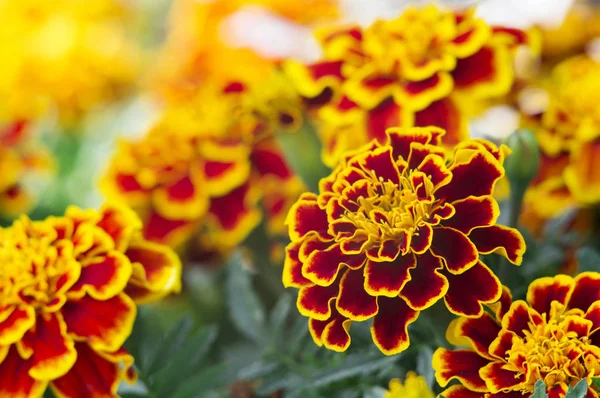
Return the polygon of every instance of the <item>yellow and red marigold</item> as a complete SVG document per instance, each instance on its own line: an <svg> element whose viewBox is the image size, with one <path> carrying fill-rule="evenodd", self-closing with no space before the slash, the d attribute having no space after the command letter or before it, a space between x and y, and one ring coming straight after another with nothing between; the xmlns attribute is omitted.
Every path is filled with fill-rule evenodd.
<svg viewBox="0 0 600 398"><path fill-rule="evenodd" d="M542 161L538 175L532 183L525 199L526 205L531 204L532 209L542 218L552 217L570 207L577 205L590 205L600 202L600 176L594 162L600 155L600 63L585 56L576 56L557 65L545 85L548 96L548 105L541 113L533 115L524 115L523 125L535 132L540 146Z"/></svg>
<svg viewBox="0 0 600 398"><path fill-rule="evenodd" d="M366 29L356 26L340 27L317 32L325 57L317 63L306 65L290 61L284 65L287 73L294 82L299 92L309 104L319 108L318 119L323 124L324 160L329 165L333 165L345 150L357 148L373 139L385 141L385 129L395 126L437 126L445 129L448 135L444 139L449 146L468 138L465 116L459 109L459 98L478 101L505 95L513 83L512 50L516 45L527 43L530 38L524 31L490 26L473 16L473 12L446 12L430 6L423 8L407 8L399 18L388 21L378 21Z"/></svg>
<svg viewBox="0 0 600 398"><path fill-rule="evenodd" d="M176 254L167 247L146 241L141 236L141 221L129 210L106 205L99 211L93 210L85 211L71 206L62 217L50 217L42 221L32 221L24 215L9 227L0 230L0 397L40 397L49 384L57 397L114 397L121 379L135 380L132 357L122 346L131 331L136 314L136 304L152 301L179 289L181 266Z"/></svg>
<svg viewBox="0 0 600 398"><path fill-rule="evenodd" d="M385 392L384 398L434 398L434 394L429 387L425 378L417 375L411 371L406 374L405 382L403 383L398 379L392 379L389 383L389 390Z"/></svg>
<svg viewBox="0 0 600 398"><path fill-rule="evenodd" d="M300 112L284 97L269 96L270 89L250 86L242 81L230 81L223 85L208 85L193 96L186 94L176 103L172 102L166 109L163 119L139 142L122 142L102 182L103 191L110 199L127 204L144 218L145 236L150 240L176 245L186 240L195 233L207 234L206 241L215 242L217 250L226 250L240 243L260 221L259 203L261 199L269 231L280 234L285 232L283 222L286 212L303 190L303 185L287 164L273 136L272 126L277 124L284 128L296 126Z"/></svg>
<svg viewBox="0 0 600 398"><path fill-rule="evenodd" d="M432 359L437 381L443 388L454 378L462 384L449 387L441 394L448 398L462 398L499 397L514 398L527 396L533 392L535 381L544 380L549 398L563 398L569 387L584 379L590 387L586 397L599 397L599 392L591 379L600 373L600 348L598 344L600 321L600 273L586 272L573 278L565 275L541 278L531 283L526 296L527 301L519 300L513 302L509 291L505 288L501 300L493 306L494 315L486 312L475 318L458 318L451 323L447 332L447 338L452 344L466 348L451 350L439 348Z"/></svg>
<svg viewBox="0 0 600 398"><path fill-rule="evenodd" d="M391 355L404 350L409 344L407 326L416 320L420 312L443 298L450 312L471 317L481 316L482 304L496 301L501 295L501 284L493 273L479 258L480 254L499 253L515 264L520 264L526 246L518 231L496 224L499 213L498 204L492 196L495 183L504 175L503 162L507 149L482 140L466 141L456 146L451 156L440 146L443 129L430 128L389 129L384 144L377 141L346 155L331 175L321 180L319 195L305 192L290 211L287 220L291 242L286 249L283 277L284 286L300 288L297 304L299 311L309 318L309 327L315 343L343 352L350 344L349 328L352 321L364 321L373 317L371 331L374 342L385 354Z"/></svg>
<svg viewBox="0 0 600 398"><path fill-rule="evenodd" d="M25 180L33 174L46 172L54 169L54 160L49 152L31 139L29 123L25 119L0 126L0 215L7 217L13 217L30 210L36 202L34 194L25 185Z"/></svg>

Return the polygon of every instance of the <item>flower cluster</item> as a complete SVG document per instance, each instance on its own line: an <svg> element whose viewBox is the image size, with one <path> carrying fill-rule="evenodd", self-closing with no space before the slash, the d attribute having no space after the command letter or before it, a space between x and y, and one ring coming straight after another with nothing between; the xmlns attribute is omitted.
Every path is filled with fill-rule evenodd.
<svg viewBox="0 0 600 398"><path fill-rule="evenodd" d="M271 233L285 233L283 221L288 209L304 189L303 184L291 171L273 136L272 125L279 125L282 129L296 125L300 115L284 98L269 95L269 87L254 87L241 81L231 81L224 85L206 85L194 97L168 107L163 117L140 142L122 142L102 182L104 193L112 200L124 203L136 210L144 219L145 235L150 240L176 245L185 241L194 233L201 232L205 241L215 242L212 250L225 251L241 242L260 220L260 211L257 205L261 201L267 217L267 227Z"/></svg>
<svg viewBox="0 0 600 398"><path fill-rule="evenodd" d="M0 106L0 120L32 119L49 110L57 111L64 122L71 122L83 112L97 104L117 97L132 84L136 74L139 52L128 32L129 11L120 2L113 0L92 0L84 2L76 0L59 0L50 2L42 0L27 0L18 2L4 1L0 6L0 41L4 43L0 51L0 57L5 60L0 77L0 92L5 99Z"/></svg>
<svg viewBox="0 0 600 398"><path fill-rule="evenodd" d="M392 355L405 349L409 344L407 326L416 320L420 312L443 298L450 312L471 317L481 316L483 303L492 303L500 298L501 286L495 275L480 259L480 255L497 252L515 264L520 264L525 248L523 238L516 230L495 224L499 214L498 204L492 196L495 183L504 175L503 162L508 150L485 141L466 141L456 146L450 156L440 145L444 131L434 127L429 128L389 129L384 144L377 141L346 155L331 175L321 180L319 195L305 193L291 209L287 219L291 241L288 247L283 273L284 285L300 288L297 304L299 311L309 318L310 331L316 343L334 350L344 351L350 344L348 329L352 321L364 321L373 317L371 331L374 342L384 354Z"/></svg>
<svg viewBox="0 0 600 398"><path fill-rule="evenodd" d="M600 156L600 64L585 56L576 56L565 61L556 66L549 79L546 90L548 97L548 105L539 113L531 115L524 115L524 125L532 129L536 135L540 146L542 158L540 169L527 194L526 201L539 216L545 219L557 215L569 207L579 204L584 206L600 202L600 176L595 171L594 161Z"/></svg>
<svg viewBox="0 0 600 398"><path fill-rule="evenodd" d="M0 126L0 216L13 217L30 210L36 201L35 195L26 185L26 180L33 175L54 170L54 159L49 152L31 139L29 123L23 120Z"/></svg>
<svg viewBox="0 0 600 398"><path fill-rule="evenodd" d="M384 141L386 128L398 126L437 126L446 129L445 144L454 145L468 137L465 115L466 102L473 103L507 94L513 82L512 51L518 44L534 45L530 36L519 30L489 26L481 20L474 17L472 11L459 13L442 11L433 6L422 8L409 8L398 18L387 21L378 21L366 29L355 26L319 31L317 35L323 49L324 59L309 66L291 61L284 63L285 70L309 104L317 108L324 148L323 154L324 162L333 167L344 151L357 148L373 139Z"/></svg>
<svg viewBox="0 0 600 398"><path fill-rule="evenodd" d="M589 390L586 397L598 397L599 392L591 379L600 373L600 349L598 345L597 334L600 323L600 274L595 272L580 273L574 278L564 275L540 278L531 283L527 292L527 301L518 300L513 302L507 288L498 303L493 306L495 314L485 313L478 317L469 319L462 317L453 321L448 328L447 337L450 342L463 348L452 350L441 348L436 351L433 358L433 365L437 381L444 387L454 378L461 383L450 387L441 394L448 398L460 398L488 396L519 397L533 393L536 380L544 380L549 398L563 398L569 389L582 380L587 380Z"/></svg>
<svg viewBox="0 0 600 398"><path fill-rule="evenodd" d="M122 345L131 332L136 313L136 304L152 301L179 290L181 265L175 253L167 247L146 241L140 236L141 222L131 211L108 205L97 211L70 207L63 217L50 217L43 221L32 221L24 215L9 227L0 230L0 381L0 396L20 397L41 396L48 385L60 397L113 396L121 380L134 381L136 376L132 367L133 359Z"/></svg>

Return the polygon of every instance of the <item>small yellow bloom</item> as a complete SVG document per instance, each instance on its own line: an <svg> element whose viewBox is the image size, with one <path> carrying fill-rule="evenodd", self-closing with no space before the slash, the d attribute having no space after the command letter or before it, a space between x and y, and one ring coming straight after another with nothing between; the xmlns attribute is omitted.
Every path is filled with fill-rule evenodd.
<svg viewBox="0 0 600 398"><path fill-rule="evenodd" d="M392 379L389 384L389 389L385 394L385 398L434 398L434 394L428 386L425 377L416 375L413 371L407 373L404 384L398 379Z"/></svg>

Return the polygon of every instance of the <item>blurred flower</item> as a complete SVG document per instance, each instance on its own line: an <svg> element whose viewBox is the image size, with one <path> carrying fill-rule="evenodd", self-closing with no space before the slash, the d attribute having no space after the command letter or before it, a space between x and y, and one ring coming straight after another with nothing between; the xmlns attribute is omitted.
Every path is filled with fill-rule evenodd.
<svg viewBox="0 0 600 398"><path fill-rule="evenodd" d="M598 391L591 379L600 371L600 349L596 342L600 316L600 273L586 272L573 278L563 275L540 278L531 283L527 292L527 301L518 300L513 302L507 288L498 303L494 305L495 316L488 313L482 313L479 317L470 319L462 317L453 321L448 328L447 337L452 344L465 348L450 350L440 348L434 353L433 364L437 381L444 388L452 378L458 380L461 384L451 386L442 393L447 398L490 396L524 396L533 393L535 381L542 379L546 385L549 396L555 398L565 397L569 387L586 378L590 390L587 396L598 396Z"/></svg>
<svg viewBox="0 0 600 398"><path fill-rule="evenodd" d="M318 119L323 124L324 161L332 167L344 151L357 148L373 139L385 140L385 129L392 126L437 126L446 129L445 145L453 145L469 137L464 111L480 101L507 95L513 81L512 53L515 46L522 44L534 45L532 37L520 30L488 26L481 20L474 17L471 11L460 13L440 11L434 5L423 8L407 8L399 18L388 21L378 21L366 29L354 26L317 31L317 35L325 57L317 63L306 65L291 61L285 63L284 68L308 103L318 109Z"/></svg>
<svg viewBox="0 0 600 398"><path fill-rule="evenodd" d="M532 182L525 197L525 207L536 214L531 219L539 218L546 219L561 214L567 209L578 205L585 206L600 202L600 175L596 172L595 161L600 155L600 64L585 56L577 56L564 61L556 66L549 78L539 83L547 95L546 105L530 115L525 112L528 108L526 103L523 108L523 125L535 133L541 150L541 160L539 172Z"/></svg>
<svg viewBox="0 0 600 398"><path fill-rule="evenodd" d="M408 372L404 384L398 379L391 380L389 384L389 389L384 396L386 398L434 398L434 394L429 387L425 378L417 375L413 372Z"/></svg>
<svg viewBox="0 0 600 398"><path fill-rule="evenodd" d="M114 0L92 0L83 2L78 0L59 0L55 1L35 0L14 1L2 0L0 6L0 56L3 60L3 67L0 76L0 92L5 99L0 106L0 120L11 120L36 118L48 110L57 111L62 121L69 123L77 119L81 114L97 104L119 97L132 84L136 77L139 51L129 35L128 28L130 14L122 2Z"/></svg>
<svg viewBox="0 0 600 398"><path fill-rule="evenodd" d="M240 243L261 220L258 202L262 199L269 232L281 234L285 232L283 221L288 209L304 189L303 185L287 165L273 136L275 127L282 130L295 128L301 119L298 106L275 88L278 81L275 74L258 84L248 84L244 81L229 81L225 85L207 84L193 94L184 92L170 102L161 121L139 142L123 142L116 153L102 182L102 190L112 200L124 203L136 210L144 220L145 236L151 240L176 245L188 240L195 233L202 233L204 240L217 247L208 250L226 251Z"/></svg>
<svg viewBox="0 0 600 398"><path fill-rule="evenodd" d="M33 175L54 170L54 159L49 152L31 139L29 123L25 121L17 121L0 127L0 215L7 217L13 217L30 210L36 202L35 192L26 186L26 180Z"/></svg>
<svg viewBox="0 0 600 398"><path fill-rule="evenodd" d="M181 265L175 253L166 247L145 241L140 235L141 221L130 211L112 206L104 206L100 211L92 210L84 211L74 207L68 208L64 217L50 217L43 221L32 221L24 215L9 227L0 230L0 380L0 396L22 397L41 396L48 385L61 397L102 396L114 396L121 380L134 381L133 359L122 346L131 331L136 314L136 304L154 300L179 289Z"/></svg>
<svg viewBox="0 0 600 398"><path fill-rule="evenodd" d="M479 258L480 254L499 253L515 264L520 264L525 248L524 240L516 230L495 224L500 210L492 194L495 183L504 175L503 162L508 150L483 140L466 141L457 145L450 157L440 145L443 129L430 128L390 129L385 143L374 142L345 156L331 175L321 180L319 195L306 192L290 210L287 220L291 242L286 249L283 277L284 286L300 288L297 304L299 311L309 318L309 327L315 343L342 352L350 345L349 327L352 321L364 321L373 317L372 338L383 353L390 355L403 351L410 345L406 327L416 320L420 312L443 298L450 312L471 317L481 316L482 304L496 301L501 295L501 285L495 275Z"/></svg>

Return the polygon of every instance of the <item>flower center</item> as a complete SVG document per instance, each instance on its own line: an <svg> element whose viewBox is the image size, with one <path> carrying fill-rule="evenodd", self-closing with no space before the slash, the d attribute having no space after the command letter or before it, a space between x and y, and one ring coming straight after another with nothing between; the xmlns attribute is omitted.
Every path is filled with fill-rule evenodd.
<svg viewBox="0 0 600 398"><path fill-rule="evenodd" d="M538 324L530 321L529 326L530 330L524 330L525 337L514 339L512 347L508 352L508 364L514 366L520 371L519 375L527 374L526 380L521 386L521 392L533 392L535 382L541 378L549 389L558 384L574 385L590 373L589 366L597 367L598 363L596 355L590 354L594 347L586 333L582 336L575 329L580 328L585 329L585 324L591 322L583 319L581 311L576 309L565 311L564 306L555 306L548 321L545 314L542 315L542 321ZM595 359L590 363L591 355Z"/></svg>
<svg viewBox="0 0 600 398"><path fill-rule="evenodd" d="M407 175L400 176L400 184L378 178L373 173L366 188L368 196L360 196L353 202L359 210L353 211L346 211L345 216L356 226L357 230L361 230L367 234L371 243L378 244L386 240L398 240L406 233L409 237L418 233L418 228L429 220L435 201L433 195L434 186L429 177L418 171L414 171Z"/></svg>
<svg viewBox="0 0 600 398"><path fill-rule="evenodd" d="M60 254L56 247L52 246L50 237L46 238L19 236L19 232L7 229L3 233L0 242L0 306L13 305L24 303L37 309L59 303L61 299L57 297L64 280L64 276L73 263Z"/></svg>

